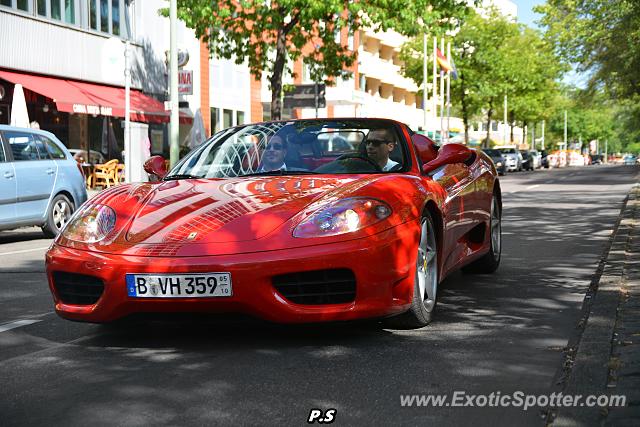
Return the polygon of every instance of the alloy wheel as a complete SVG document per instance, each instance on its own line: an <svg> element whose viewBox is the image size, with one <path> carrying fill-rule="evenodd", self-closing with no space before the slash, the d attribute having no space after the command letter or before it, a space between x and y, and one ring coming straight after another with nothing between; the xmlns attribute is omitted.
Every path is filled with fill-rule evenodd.
<svg viewBox="0 0 640 427"><path fill-rule="evenodd" d="M418 248L417 271L417 275L420 292L422 296L422 300L427 312L431 312L435 306L437 290L437 248L435 234L430 221L425 218L422 222L420 243Z"/></svg>

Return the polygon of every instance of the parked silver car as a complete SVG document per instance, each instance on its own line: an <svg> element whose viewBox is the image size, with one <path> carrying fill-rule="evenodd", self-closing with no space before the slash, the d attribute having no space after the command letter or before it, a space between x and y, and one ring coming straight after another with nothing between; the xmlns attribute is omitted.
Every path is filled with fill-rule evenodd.
<svg viewBox="0 0 640 427"><path fill-rule="evenodd" d="M498 149L505 158L506 159L507 171L522 171L523 167L523 160L522 156L515 146L504 146L502 147L495 147L493 148Z"/></svg>
<svg viewBox="0 0 640 427"><path fill-rule="evenodd" d="M0 231L25 226L41 226L46 237L54 237L68 221L75 210L88 199L85 182L81 167L64 145L51 133L39 130L0 125Z"/></svg>

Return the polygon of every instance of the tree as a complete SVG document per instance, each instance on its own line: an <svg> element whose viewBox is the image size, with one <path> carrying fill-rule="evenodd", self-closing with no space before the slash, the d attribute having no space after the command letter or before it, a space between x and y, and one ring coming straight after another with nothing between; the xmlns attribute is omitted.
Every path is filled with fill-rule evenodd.
<svg viewBox="0 0 640 427"><path fill-rule="evenodd" d="M247 61L252 75L259 80L263 72L268 72L272 94L271 109L273 119L281 119L282 78L286 70L290 72L289 64L302 56L310 68L314 81L324 81L330 83L332 78L350 74L344 69L354 63L357 53L348 50L347 45L336 40L335 32L344 27L353 32L366 28L385 30L393 29L404 35L416 35L436 21L447 22L466 9L466 2L462 0L369 0L351 2L347 0L280 0L276 1L260 0L178 0L178 16L190 28L194 29L197 37L209 44L211 53L217 57L234 58L238 64Z"/></svg>
<svg viewBox="0 0 640 427"><path fill-rule="evenodd" d="M514 142L513 131L514 126L517 120L526 129L528 124L537 122L548 118L555 97L559 90L557 81L566 67L555 55L552 46L544 40L539 32L525 26L520 26L518 33L506 40L504 45L505 53L504 57L507 62L505 69L507 73L505 77L506 83L509 88L508 119L511 126L511 134L510 141ZM526 132L523 132L523 145L526 141Z"/></svg>
<svg viewBox="0 0 640 427"><path fill-rule="evenodd" d="M451 88L453 100L460 100L462 117L465 129L465 141L469 142L468 129L471 118L484 110L489 124L503 96L508 90L506 77L509 72L504 68L509 66L505 56L507 52L504 48L505 40L517 34L517 25L510 22L494 9L490 9L484 17L471 10L454 37L452 52L459 76L458 80L453 80ZM421 39L416 39L405 45L401 52L401 58L405 61L404 74L415 81L417 85L422 85L422 66L423 56ZM490 125L488 125L487 140L490 139Z"/></svg>
<svg viewBox="0 0 640 427"><path fill-rule="evenodd" d="M636 0L547 0L547 4L535 7L536 12L544 14L541 23L546 29L546 35L553 44L560 55L570 62L577 65L577 71L589 73L591 90L604 85L618 98L627 98L640 94L640 3Z"/></svg>

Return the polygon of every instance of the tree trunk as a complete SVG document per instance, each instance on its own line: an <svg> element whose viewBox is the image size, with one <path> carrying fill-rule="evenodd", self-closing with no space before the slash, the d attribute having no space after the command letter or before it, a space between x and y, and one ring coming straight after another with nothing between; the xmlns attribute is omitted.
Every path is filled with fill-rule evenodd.
<svg viewBox="0 0 640 427"><path fill-rule="evenodd" d="M487 113L487 135L485 141L483 145L486 148L490 148L490 144L491 140L490 141L491 124L491 120L493 112L493 106L492 101L489 105L489 109Z"/></svg>
<svg viewBox="0 0 640 427"><path fill-rule="evenodd" d="M515 115L513 111L512 110L509 114L510 118L510 143L513 143L514 139L514 135L515 119Z"/></svg>
<svg viewBox="0 0 640 427"><path fill-rule="evenodd" d="M287 56L286 43L286 35L283 30L280 30L277 35L276 50L276 58L274 64L273 73L270 80L272 98L271 101L271 120L282 120L282 79Z"/></svg>
<svg viewBox="0 0 640 427"><path fill-rule="evenodd" d="M526 143L527 134L526 129L527 131L527 126L528 122L527 121L523 121L523 131L522 144L525 145Z"/></svg>
<svg viewBox="0 0 640 427"><path fill-rule="evenodd" d="M290 22L284 25L279 30L277 34L276 47L276 58L274 63L273 72L270 81L272 95L271 106L271 120L282 120L282 80L287 57L287 42L286 38L291 29L296 25L299 20L299 12L291 18ZM283 19L286 14L284 9L281 9Z"/></svg>

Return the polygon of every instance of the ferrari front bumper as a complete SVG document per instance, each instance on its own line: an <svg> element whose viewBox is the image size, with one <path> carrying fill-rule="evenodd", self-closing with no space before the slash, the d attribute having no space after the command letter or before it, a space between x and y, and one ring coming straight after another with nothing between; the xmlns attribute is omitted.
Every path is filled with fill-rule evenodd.
<svg viewBox="0 0 640 427"><path fill-rule="evenodd" d="M228 255L193 257L140 257L84 251L55 245L46 253L46 266L49 285L54 298L55 310L61 317L73 320L101 323L111 321L136 313L206 312L213 313L241 313L276 322L295 323L336 321L389 316L408 310L413 295L416 255L420 231L415 222L409 222L372 236L350 241L291 249ZM126 273L145 274L171 274L213 272L230 272L234 295L227 297L205 298L138 298L128 296L125 279ZM273 284L273 277L285 274L330 269L350 269L355 276L356 286L355 300L347 303L314 305L296 304L279 293ZM65 303L57 290L53 272L80 274L100 279L105 287L96 303L83 305Z"/></svg>

